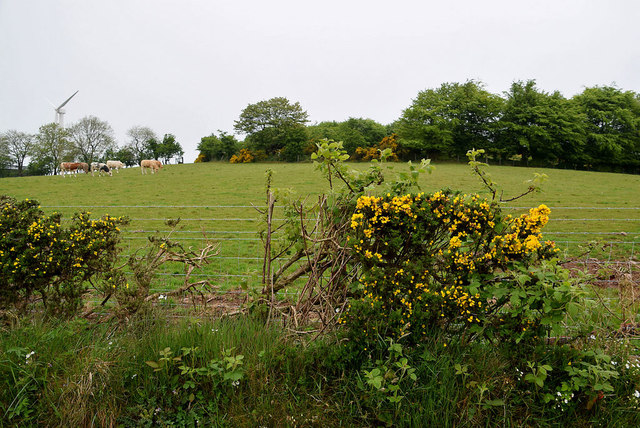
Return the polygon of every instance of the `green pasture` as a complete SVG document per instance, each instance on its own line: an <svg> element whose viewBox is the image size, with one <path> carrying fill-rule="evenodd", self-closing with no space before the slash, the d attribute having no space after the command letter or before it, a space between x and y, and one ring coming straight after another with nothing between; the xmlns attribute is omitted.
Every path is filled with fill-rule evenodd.
<svg viewBox="0 0 640 428"><path fill-rule="evenodd" d="M131 223L123 232L124 253L128 254L144 246L149 235L166 235L170 229L163 223L167 219L181 218L181 223L172 237L188 246L199 247L207 238L220 243L220 253L209 267L197 273L199 279L208 278L224 290L233 289L244 283L256 287L260 285L261 245L257 232L260 226L260 215L256 209L265 203L265 171L270 168L273 172L273 187L293 189L299 197L314 203L318 194L328 191L328 185L311 163L283 164L234 164L210 163L165 166L158 174L141 174L139 168L131 168L103 177L80 174L68 177L56 176L12 178L0 178L0 193L20 199L37 199L46 212L60 212L67 218L77 211L90 211L95 218L105 214L131 217ZM532 194L504 206L517 214L544 202L552 209L551 220L545 231L545 238L554 240L566 257L591 257L612 262L626 262L638 256L640 240L640 176L565 170L491 166L488 171L504 192L505 200L522 193L535 172L545 173L549 177L541 193ZM425 175L420 182L423 191L429 192L446 188L457 189L467 192L482 192L484 187L465 164L439 164L431 175ZM168 265L160 275L164 280L158 282L158 290L169 289L183 281L181 267ZM582 249L591 241L598 241L602 247L585 256ZM405 164L389 164L388 178L407 168ZM357 168L366 168L367 164L351 164Z"/></svg>

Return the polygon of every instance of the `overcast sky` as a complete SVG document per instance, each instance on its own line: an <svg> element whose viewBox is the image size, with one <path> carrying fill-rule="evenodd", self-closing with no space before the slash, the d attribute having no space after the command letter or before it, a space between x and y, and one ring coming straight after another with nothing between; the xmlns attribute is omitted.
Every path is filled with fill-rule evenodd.
<svg viewBox="0 0 640 428"><path fill-rule="evenodd" d="M57 106L78 89L79 93L66 105L65 126L91 114L112 125L119 145L126 143L126 130L136 125L151 127L159 136L172 132L185 150L185 162L193 162L200 138L218 130L233 132L233 123L248 104L279 96L301 103L312 123L354 117L370 118L384 124L395 121L421 90L438 87L445 82L483 81L490 92L501 94L516 80L535 79L542 91L558 90L569 98L589 86L614 84L622 89L640 92L640 0L528 0L461 0L457 1L401 0L325 0L321 1L287 0L0 0L0 133L12 129L35 134L41 125L54 121L55 115L49 100Z"/></svg>

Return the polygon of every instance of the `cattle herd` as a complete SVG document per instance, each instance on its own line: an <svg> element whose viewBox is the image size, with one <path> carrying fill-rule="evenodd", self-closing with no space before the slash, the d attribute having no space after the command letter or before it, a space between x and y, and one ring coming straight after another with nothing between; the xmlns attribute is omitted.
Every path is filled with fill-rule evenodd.
<svg viewBox="0 0 640 428"><path fill-rule="evenodd" d="M88 175L89 171L93 177L96 172L99 176L106 175L112 176L112 171L115 170L119 173L119 169L124 168L123 162L110 160L105 163L97 162L93 162L90 164L82 162L64 162L60 164L60 171L62 176L64 177L69 174L75 175L81 171ZM157 160L141 160L140 165L142 174L145 174L145 170L150 170L152 174L159 171L163 166L161 162Z"/></svg>

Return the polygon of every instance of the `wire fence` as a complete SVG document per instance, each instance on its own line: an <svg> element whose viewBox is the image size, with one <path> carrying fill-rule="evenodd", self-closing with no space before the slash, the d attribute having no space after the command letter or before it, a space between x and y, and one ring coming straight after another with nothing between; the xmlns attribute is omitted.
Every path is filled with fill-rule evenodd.
<svg viewBox="0 0 640 428"><path fill-rule="evenodd" d="M48 212L56 211L62 213L65 221L69 221L72 214L79 211L89 211L92 217L98 218L103 215L126 216L130 219L130 224L122 229L123 253L120 257L126 258L144 248L150 236L167 236L187 247L197 248L211 241L219 243L219 252L210 265L190 275L195 278L207 279L221 291L237 293L242 290L260 287L263 257L263 246L259 233L263 225L261 215L258 211L259 205L50 205L41 207ZM575 207L551 206L552 216L543 233L544 239L554 241L565 259L572 259L575 265L591 271L610 266L628 270L636 281L638 270L638 250L640 246L640 207L605 207L591 206ZM170 291L184 281L185 274L180 265L168 263L157 275L157 291ZM527 211L529 207L504 205L503 209L518 215ZM180 222L175 230L165 225L166 220L178 218ZM284 239L285 235L281 231L276 233L274 239ZM603 283L614 283L616 279L605 279ZM284 215L280 215L276 222L284 222Z"/></svg>

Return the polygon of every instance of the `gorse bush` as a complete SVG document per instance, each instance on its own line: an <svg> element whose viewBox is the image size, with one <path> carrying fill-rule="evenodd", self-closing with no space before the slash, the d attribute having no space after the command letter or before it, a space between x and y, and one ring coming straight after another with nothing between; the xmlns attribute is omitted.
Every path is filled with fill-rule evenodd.
<svg viewBox="0 0 640 428"><path fill-rule="evenodd" d="M544 204L516 218L503 214L497 204L484 200L477 195L465 195L445 191L435 193L398 196L363 196L359 198L351 222L350 242L362 267L357 290L358 299L353 300L350 309L340 321L348 326L352 340L363 343L372 343L377 336L403 338L410 343L418 343L421 337L436 328L462 341L481 336L491 338L507 336L518 342L539 340L562 319L573 296L567 273L550 260L556 251L553 241L542 242L541 230L548 221L550 211Z"/></svg>
<svg viewBox="0 0 640 428"><path fill-rule="evenodd" d="M249 163L254 162L256 156L251 150L245 149L241 149L238 154L234 154L230 159L230 163Z"/></svg>
<svg viewBox="0 0 640 428"><path fill-rule="evenodd" d="M73 216L68 227L61 226L61 214L45 215L35 200L18 201L3 195L0 199L0 309L16 308L24 311L36 296L40 298L49 314L60 316L73 316L82 305L82 298L88 282L111 270L117 256L120 230L118 226L128 223L127 218L106 216L93 221L88 211Z"/></svg>

